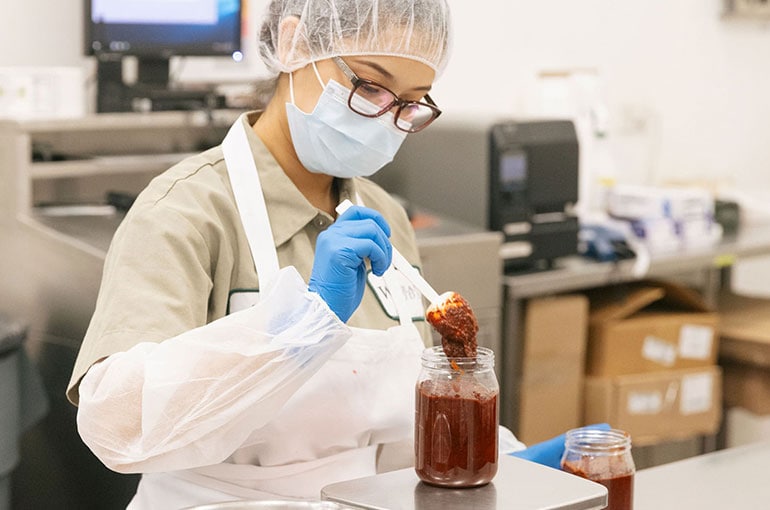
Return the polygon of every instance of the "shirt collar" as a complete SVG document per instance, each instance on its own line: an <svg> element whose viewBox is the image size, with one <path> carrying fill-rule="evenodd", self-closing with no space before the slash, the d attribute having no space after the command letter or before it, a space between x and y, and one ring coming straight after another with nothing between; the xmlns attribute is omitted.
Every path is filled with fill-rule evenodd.
<svg viewBox="0 0 770 510"><path fill-rule="evenodd" d="M269 210L271 228L276 247L281 246L309 224L320 214L329 217L309 202L289 178L261 140L251 128L262 112L251 112L241 117L241 121L245 123L248 142L253 155L260 179L263 194ZM341 201L347 198L354 202L356 194L355 185L353 179L339 179L338 183Z"/></svg>

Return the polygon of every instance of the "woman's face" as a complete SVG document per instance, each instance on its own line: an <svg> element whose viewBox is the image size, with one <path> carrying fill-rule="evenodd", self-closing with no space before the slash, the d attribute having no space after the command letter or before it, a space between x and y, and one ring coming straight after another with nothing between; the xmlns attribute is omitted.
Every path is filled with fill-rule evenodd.
<svg viewBox="0 0 770 510"><path fill-rule="evenodd" d="M435 75L434 70L426 64L404 57L369 55L347 56L342 58L359 78L375 82L389 89L402 99L415 101L422 100L431 88ZM294 99L296 107L307 113L312 112L323 90L316 76L311 64L294 72ZM331 78L348 88L353 88L350 80L330 58L316 62L316 67L325 85Z"/></svg>

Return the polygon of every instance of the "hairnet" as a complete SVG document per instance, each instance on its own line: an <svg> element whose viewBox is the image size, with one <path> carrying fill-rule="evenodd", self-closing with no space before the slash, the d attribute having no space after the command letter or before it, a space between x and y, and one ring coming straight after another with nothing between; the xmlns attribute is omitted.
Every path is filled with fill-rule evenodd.
<svg viewBox="0 0 770 510"><path fill-rule="evenodd" d="M267 8L260 32L259 50L268 68L272 73L290 72L303 67L311 62L336 56L355 55L384 55L410 58L426 64L440 74L446 64L450 42L450 28L449 9L446 0L271 0ZM283 21L295 16L297 23L293 31L290 24Z"/></svg>

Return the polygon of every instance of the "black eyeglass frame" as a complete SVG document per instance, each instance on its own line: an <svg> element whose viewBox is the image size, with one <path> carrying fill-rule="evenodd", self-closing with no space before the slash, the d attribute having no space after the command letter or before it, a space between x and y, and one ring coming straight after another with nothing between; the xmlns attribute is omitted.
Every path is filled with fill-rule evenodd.
<svg viewBox="0 0 770 510"><path fill-rule="evenodd" d="M353 87L348 99L348 107L354 112L365 117L372 118L380 117L397 106L394 116L394 124L400 130L409 133L415 133L424 129L428 126L440 116L442 112L428 94L424 95L425 102L408 100L403 99L386 87L376 82L367 79L359 78L356 74L341 57L337 56L331 58L351 82ZM352 103L353 97L357 90L361 85L369 85L378 87L388 92L394 97L394 101L384 107L376 113L372 114L363 113L353 108ZM403 129L398 123L403 107L411 104L415 104L427 107L432 110L434 115L427 121L415 129Z"/></svg>

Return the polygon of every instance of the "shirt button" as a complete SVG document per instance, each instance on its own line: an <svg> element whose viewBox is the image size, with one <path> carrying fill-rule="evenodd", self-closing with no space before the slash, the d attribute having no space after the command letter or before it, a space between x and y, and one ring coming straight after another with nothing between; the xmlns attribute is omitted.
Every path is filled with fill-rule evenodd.
<svg viewBox="0 0 770 510"><path fill-rule="evenodd" d="M317 228L321 229L325 228L329 225L329 221L324 217L319 215L315 220L315 224Z"/></svg>

